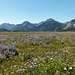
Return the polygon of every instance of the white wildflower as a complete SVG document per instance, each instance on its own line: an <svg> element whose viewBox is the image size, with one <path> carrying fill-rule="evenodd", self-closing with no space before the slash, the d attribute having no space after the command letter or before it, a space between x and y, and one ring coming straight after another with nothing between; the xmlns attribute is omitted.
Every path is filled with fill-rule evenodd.
<svg viewBox="0 0 75 75"><path fill-rule="evenodd" d="M72 70L72 67L69 67L70 70Z"/></svg>
<svg viewBox="0 0 75 75"><path fill-rule="evenodd" d="M53 58L50 58L51 61Z"/></svg>
<svg viewBox="0 0 75 75"><path fill-rule="evenodd" d="M68 68L64 68L65 72L67 69Z"/></svg>

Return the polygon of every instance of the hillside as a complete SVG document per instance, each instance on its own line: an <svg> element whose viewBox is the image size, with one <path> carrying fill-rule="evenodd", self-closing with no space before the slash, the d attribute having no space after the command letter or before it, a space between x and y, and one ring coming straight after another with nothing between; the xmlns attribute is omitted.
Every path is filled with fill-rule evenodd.
<svg viewBox="0 0 75 75"><path fill-rule="evenodd" d="M24 32L28 31L26 32L33 31L31 32L40 31L75 31L75 19L72 20L64 23L59 22L51 18L49 19L48 19L45 21L43 21L39 23L30 23L29 21L25 21L21 24L13 25L15 24L4 23L0 25L0 28L3 28L9 31L14 31L12 32L19 31L26 31Z"/></svg>
<svg viewBox="0 0 75 75"><path fill-rule="evenodd" d="M14 24L4 23L0 25L0 28L4 28L8 30L11 30L15 25Z"/></svg>
<svg viewBox="0 0 75 75"><path fill-rule="evenodd" d="M31 30L34 31L57 31L57 28L61 27L65 24L63 23L59 23L61 22L56 21L53 19L47 19L47 20L42 22L37 25L39 26L34 29Z"/></svg>
<svg viewBox="0 0 75 75"><path fill-rule="evenodd" d="M1 29L0 27L0 32L5 32L9 30L2 28Z"/></svg>
<svg viewBox="0 0 75 75"><path fill-rule="evenodd" d="M21 24L19 24L15 25L13 29L11 30L14 31L29 31L31 29L36 27L36 25L31 23L27 21L26 21Z"/></svg>

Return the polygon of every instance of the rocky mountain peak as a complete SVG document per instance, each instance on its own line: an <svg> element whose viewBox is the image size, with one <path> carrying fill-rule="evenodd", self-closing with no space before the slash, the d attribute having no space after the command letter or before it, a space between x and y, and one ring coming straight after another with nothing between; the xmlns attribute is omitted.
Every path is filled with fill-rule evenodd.
<svg viewBox="0 0 75 75"><path fill-rule="evenodd" d="M55 20L51 18L49 19L45 20L48 22L54 22Z"/></svg>

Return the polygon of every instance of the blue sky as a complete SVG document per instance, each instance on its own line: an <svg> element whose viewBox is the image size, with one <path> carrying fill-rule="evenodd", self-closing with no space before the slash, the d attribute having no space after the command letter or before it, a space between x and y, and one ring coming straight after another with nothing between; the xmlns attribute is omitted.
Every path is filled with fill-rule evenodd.
<svg viewBox="0 0 75 75"><path fill-rule="evenodd" d="M0 24L3 23L9 23L18 24L23 22L24 21L28 21L32 23L37 23L43 21L47 19L52 18L60 22L65 22L70 20L75 19L75 0L0 0Z"/></svg>

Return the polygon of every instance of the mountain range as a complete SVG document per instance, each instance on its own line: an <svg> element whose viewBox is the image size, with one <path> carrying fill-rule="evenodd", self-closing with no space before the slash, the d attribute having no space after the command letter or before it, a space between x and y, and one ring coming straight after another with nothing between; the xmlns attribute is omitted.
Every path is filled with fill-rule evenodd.
<svg viewBox="0 0 75 75"><path fill-rule="evenodd" d="M64 23L59 22L54 20L55 19L50 18L50 19L45 20L47 21L43 21L39 23L30 23L29 21L25 21L21 24L19 24L15 25L15 24L4 23L0 25L0 31L10 31L14 32L17 31L15 32L20 31L28 31L26 32L31 31L75 31L75 19L72 20Z"/></svg>

